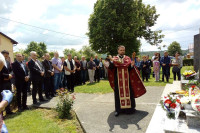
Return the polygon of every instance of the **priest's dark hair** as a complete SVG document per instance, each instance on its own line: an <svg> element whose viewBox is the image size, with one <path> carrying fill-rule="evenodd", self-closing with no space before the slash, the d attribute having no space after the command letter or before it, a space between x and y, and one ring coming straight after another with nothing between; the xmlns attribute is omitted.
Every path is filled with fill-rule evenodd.
<svg viewBox="0 0 200 133"><path fill-rule="evenodd" d="M119 45L118 48L119 51L119 48L123 47L124 48L126 47L122 45Z"/></svg>

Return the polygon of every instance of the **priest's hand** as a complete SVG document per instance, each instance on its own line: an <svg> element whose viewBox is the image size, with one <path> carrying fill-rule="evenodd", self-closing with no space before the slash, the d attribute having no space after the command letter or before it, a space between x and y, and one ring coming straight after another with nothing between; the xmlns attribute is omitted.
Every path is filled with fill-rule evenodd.
<svg viewBox="0 0 200 133"><path fill-rule="evenodd" d="M132 68L135 64L135 61L132 61L131 64Z"/></svg>
<svg viewBox="0 0 200 133"><path fill-rule="evenodd" d="M44 72L41 72L41 76L44 76Z"/></svg>
<svg viewBox="0 0 200 133"><path fill-rule="evenodd" d="M113 59L111 55L110 54L108 58L111 60L109 61L113 61Z"/></svg>

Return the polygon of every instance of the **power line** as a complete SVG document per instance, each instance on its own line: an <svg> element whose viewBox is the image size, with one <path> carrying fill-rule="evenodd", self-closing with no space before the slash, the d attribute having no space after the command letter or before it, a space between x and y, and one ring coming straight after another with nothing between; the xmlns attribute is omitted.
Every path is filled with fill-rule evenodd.
<svg viewBox="0 0 200 133"><path fill-rule="evenodd" d="M86 37L85 37L74 35L61 32L52 30L50 29L40 27L28 24L17 21L5 18L1 17L0 18L1 19L5 20L10 21L24 25L35 28L45 30L56 33L65 35L70 36L81 38L88 38Z"/></svg>
<svg viewBox="0 0 200 133"><path fill-rule="evenodd" d="M18 29L22 30L34 33L35 34L40 34L42 36L46 37L50 37L54 36L55 37L55 35L47 34L40 33L40 31L32 30L28 28L28 29L24 27L21 25L18 27L16 28L20 28ZM60 36L58 37L55 38L61 39L66 39L66 36L65 35L61 35L61 38ZM2 23L1 21L0 25L2 25ZM2 22L4 23L6 23L6 22Z"/></svg>

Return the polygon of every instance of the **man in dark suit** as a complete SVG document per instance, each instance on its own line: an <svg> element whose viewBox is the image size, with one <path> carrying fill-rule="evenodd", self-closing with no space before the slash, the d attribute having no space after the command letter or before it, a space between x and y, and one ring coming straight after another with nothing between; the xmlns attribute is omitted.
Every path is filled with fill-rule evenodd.
<svg viewBox="0 0 200 133"><path fill-rule="evenodd" d="M52 97L54 97L54 93L53 86L54 88L53 81L53 75L54 75L52 63L48 60L50 60L50 56L49 53L46 53L44 56L45 59L42 63L45 70L44 77L45 94L45 95L47 99L50 99L50 95Z"/></svg>
<svg viewBox="0 0 200 133"><path fill-rule="evenodd" d="M13 71L15 75L15 83L17 91L17 98L18 110L20 111L28 109L27 104L26 106L27 96L27 87L29 79L28 72L28 71L25 65L23 64L22 59L22 54L17 54L16 56L16 60L12 65ZM23 94L21 98L21 93ZM22 98L22 103L21 101Z"/></svg>
<svg viewBox="0 0 200 133"><path fill-rule="evenodd" d="M0 92L2 92L4 90L10 90L10 91L12 90L11 86L11 82L12 76L10 73L12 70L10 64L9 60L8 62L9 56L9 52L5 50L4 50L1 52L5 59L6 63L3 68L0 75L0 81L1 79L0 84ZM11 109L10 111L10 106L9 104L6 108L6 114L12 114Z"/></svg>
<svg viewBox="0 0 200 133"><path fill-rule="evenodd" d="M30 76L32 83L33 86L32 93L33 104L38 104L37 100L36 99L36 94L38 90L39 100L41 102L47 101L43 98L42 93L42 87L44 74L44 70L42 65L40 61L38 60L37 59L37 53L34 51L33 51L30 53L31 59L28 63L28 67L30 70Z"/></svg>
<svg viewBox="0 0 200 133"><path fill-rule="evenodd" d="M165 50L164 55L161 59L162 73L163 73L162 76L162 82L164 82L164 77L166 77L166 81L169 82L170 74L170 66L171 60L169 56L168 55L168 51L167 53Z"/></svg>

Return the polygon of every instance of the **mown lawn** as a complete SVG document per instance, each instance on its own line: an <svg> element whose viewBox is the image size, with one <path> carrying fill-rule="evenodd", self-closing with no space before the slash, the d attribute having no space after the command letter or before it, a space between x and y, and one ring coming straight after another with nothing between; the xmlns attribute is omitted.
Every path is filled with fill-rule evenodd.
<svg viewBox="0 0 200 133"><path fill-rule="evenodd" d="M83 133L83 132L76 117L74 113L72 113L73 118L69 120L65 119L62 120L57 118L57 112L53 110L41 109L32 109L27 111L21 112L23 113L17 112L16 114L10 115L7 118L6 116L5 122L9 132L12 133Z"/></svg>
<svg viewBox="0 0 200 133"><path fill-rule="evenodd" d="M84 85L80 86L76 86L75 88L75 92L80 93L101 93L101 94L113 92L113 91L110 86L108 81L106 80L102 80L98 83L95 83L91 84L88 82ZM166 81L164 82L161 81L162 74L162 70L161 69L160 80L159 82L155 82L155 78L152 77L152 73L148 82L146 81L144 81L144 85L147 86L164 86L168 83ZM181 70L181 74L186 70L193 70L193 66L184 66ZM173 83L173 76L172 69L171 67L171 72L170 76L169 83Z"/></svg>

